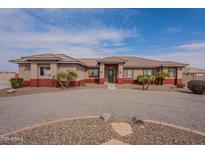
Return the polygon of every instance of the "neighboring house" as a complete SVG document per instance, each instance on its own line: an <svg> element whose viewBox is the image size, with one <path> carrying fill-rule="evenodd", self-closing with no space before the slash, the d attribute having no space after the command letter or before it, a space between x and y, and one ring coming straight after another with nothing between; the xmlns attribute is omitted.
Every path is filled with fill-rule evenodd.
<svg viewBox="0 0 205 154"><path fill-rule="evenodd" d="M76 80L71 82L71 85L79 85L85 83L96 83L103 84L109 82L121 84L126 83L134 83L135 79L140 75L146 74L150 75L154 75L161 70L170 71L171 77L164 80L164 84L177 84L182 83L182 70L187 64L169 61L159 61L148 59L129 56L120 56L100 58L86 58L76 59L71 57L64 54L40 54L38 55L27 56L14 60L10 60L10 62L19 64L19 76L24 78L25 81L24 84L32 86L56 86L57 81L51 77L60 72L65 72L69 70L73 70L77 72L78 76Z"/></svg>
<svg viewBox="0 0 205 154"><path fill-rule="evenodd" d="M10 79L15 77L18 76L18 73L12 72L0 72L0 82L3 81L9 81Z"/></svg>
<svg viewBox="0 0 205 154"><path fill-rule="evenodd" d="M187 84L188 81L193 80L205 80L205 69L194 68L192 67L186 67L188 68L184 68L183 71L183 83L186 84Z"/></svg>

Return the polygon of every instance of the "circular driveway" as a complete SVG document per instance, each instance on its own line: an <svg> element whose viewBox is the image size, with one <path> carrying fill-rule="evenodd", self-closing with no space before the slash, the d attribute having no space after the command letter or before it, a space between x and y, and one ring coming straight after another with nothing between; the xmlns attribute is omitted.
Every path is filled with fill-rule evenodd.
<svg viewBox="0 0 205 154"><path fill-rule="evenodd" d="M174 92L169 92L149 91L121 89L114 90L98 89L80 89L76 90L71 90L60 92L55 92L13 97L0 99L0 133L2 133L29 126L39 123L63 118L90 115L99 115L106 112L111 113L116 120L130 120L135 113L144 119L157 120L183 126L197 130L204 131L205 133L205 95L198 95Z"/></svg>

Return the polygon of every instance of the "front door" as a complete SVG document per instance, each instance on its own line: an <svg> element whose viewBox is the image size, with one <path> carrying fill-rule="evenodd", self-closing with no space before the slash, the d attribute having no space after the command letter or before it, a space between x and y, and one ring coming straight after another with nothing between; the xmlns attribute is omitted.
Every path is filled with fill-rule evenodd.
<svg viewBox="0 0 205 154"><path fill-rule="evenodd" d="M108 70L108 81L109 83L113 83L114 81L113 76L114 78L114 71L112 70Z"/></svg>

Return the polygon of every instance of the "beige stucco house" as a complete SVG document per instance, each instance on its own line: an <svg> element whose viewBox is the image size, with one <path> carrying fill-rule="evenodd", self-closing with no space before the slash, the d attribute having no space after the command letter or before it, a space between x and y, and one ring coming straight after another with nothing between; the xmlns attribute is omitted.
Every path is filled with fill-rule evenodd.
<svg viewBox="0 0 205 154"><path fill-rule="evenodd" d="M164 82L166 84L177 84L182 83L182 70L187 64L180 63L171 61L160 61L142 58L131 56L119 56L100 58L81 58L79 59L73 58L64 54L39 54L37 55L27 56L19 58L20 59L10 60L10 62L15 63L19 65L19 76L24 78L24 84L31 86L57 86L57 81L51 77L60 72L65 72L69 70L73 70L77 72L78 76L76 80L71 82L71 85L79 85L85 83L96 83L103 84L109 82L120 84L127 83L134 83L134 82L138 75L142 75L146 74L151 75L155 75L158 71L162 70L169 71L171 75L170 78L165 79Z"/></svg>
<svg viewBox="0 0 205 154"><path fill-rule="evenodd" d="M187 84L189 82L187 81L194 80L204 80L205 82L205 69L191 67L187 67L183 69L183 74L182 76L183 80L183 84Z"/></svg>

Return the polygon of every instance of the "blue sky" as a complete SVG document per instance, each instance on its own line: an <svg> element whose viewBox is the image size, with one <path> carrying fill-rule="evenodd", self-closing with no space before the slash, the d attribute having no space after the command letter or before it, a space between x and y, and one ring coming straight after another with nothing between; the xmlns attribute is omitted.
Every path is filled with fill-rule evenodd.
<svg viewBox="0 0 205 154"><path fill-rule="evenodd" d="M74 57L99 57L117 55L131 55L162 60L170 60L188 63L192 66L196 67L205 68L205 13L205 9L0 9L0 71L16 71L18 67L14 64L10 64L8 60L22 56L41 53L50 52L56 53L58 52L67 54Z"/></svg>

